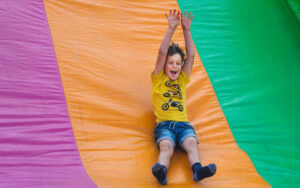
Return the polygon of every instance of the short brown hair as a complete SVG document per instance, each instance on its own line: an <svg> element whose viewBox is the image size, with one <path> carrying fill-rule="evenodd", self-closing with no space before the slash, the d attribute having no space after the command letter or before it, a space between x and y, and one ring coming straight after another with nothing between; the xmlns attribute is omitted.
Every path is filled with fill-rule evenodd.
<svg viewBox="0 0 300 188"><path fill-rule="evenodd" d="M171 56L177 53L179 53L182 59L182 63L184 61L185 55L185 54L182 48L180 48L178 44L172 42L172 43L168 48L167 57L170 55Z"/></svg>

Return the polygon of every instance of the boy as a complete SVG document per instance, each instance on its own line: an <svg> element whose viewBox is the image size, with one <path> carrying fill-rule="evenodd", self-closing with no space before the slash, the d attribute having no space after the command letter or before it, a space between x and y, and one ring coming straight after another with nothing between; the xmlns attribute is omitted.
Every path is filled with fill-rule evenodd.
<svg viewBox="0 0 300 188"><path fill-rule="evenodd" d="M177 145L185 151L187 152L189 162L192 168L193 174L193 180L197 182L207 177L213 176L216 172L216 165L212 164L202 167L200 163L198 148L198 141L193 127L188 121L185 104L185 92L186 86L189 81L189 76L191 72L194 60L194 48L190 28L193 16L192 17L190 11L188 17L185 10L184 16L178 10L170 10L169 16L166 12L166 17L169 23L169 26L161 44L155 68L151 76L153 85L152 94L152 100L157 123L154 132L154 136L157 144L160 150L157 163L152 168L152 173L158 180L163 185L167 184L167 172L174 149ZM169 46L172 36L181 20L181 23L184 35L186 48L186 59L184 59L184 51L174 43Z"/></svg>

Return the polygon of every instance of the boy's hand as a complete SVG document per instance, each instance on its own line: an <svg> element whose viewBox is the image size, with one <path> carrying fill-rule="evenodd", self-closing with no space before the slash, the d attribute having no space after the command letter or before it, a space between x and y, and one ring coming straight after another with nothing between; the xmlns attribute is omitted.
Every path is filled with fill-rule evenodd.
<svg viewBox="0 0 300 188"><path fill-rule="evenodd" d="M187 13L185 10L184 15L183 17L181 13L181 25L184 30L189 30L190 28L193 17L192 15L191 17L191 13L190 11L188 16L187 17Z"/></svg>
<svg viewBox="0 0 300 188"><path fill-rule="evenodd" d="M167 13L165 14L167 19L168 19L169 25L170 28L172 29L176 29L176 28L178 25L180 21L180 11L177 11L176 9L172 10L174 11L170 10L169 15L169 17Z"/></svg>

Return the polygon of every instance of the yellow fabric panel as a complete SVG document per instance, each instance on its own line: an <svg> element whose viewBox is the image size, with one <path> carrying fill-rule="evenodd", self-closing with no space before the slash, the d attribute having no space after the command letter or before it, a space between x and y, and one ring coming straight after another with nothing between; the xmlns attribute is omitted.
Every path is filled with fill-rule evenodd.
<svg viewBox="0 0 300 188"><path fill-rule="evenodd" d="M44 0L65 93L69 112L76 140L82 161L88 174L99 187L128 187L132 188L145 187L161 187L151 173L151 167L156 161L158 153L153 136L153 129L155 125L155 119L151 102L151 94L152 84L149 76L153 69L160 43L167 28L167 21L164 15L170 8L178 8L176 1L165 1L149 0L141 2L137 0L123 1L68 0L64 1L54 0ZM202 163L206 165L211 162L215 162L218 167L216 175L197 184L192 181L192 173L186 155L180 151L175 152L168 174L168 187L196 187L200 185L210 187L255 187L268 185L256 172L249 158L236 144L218 102L210 82L203 67L198 54L196 54L195 64L187 90L187 110L190 121L194 126L200 142L199 146ZM183 34L180 26L176 32L173 39L182 46L184 45Z"/></svg>

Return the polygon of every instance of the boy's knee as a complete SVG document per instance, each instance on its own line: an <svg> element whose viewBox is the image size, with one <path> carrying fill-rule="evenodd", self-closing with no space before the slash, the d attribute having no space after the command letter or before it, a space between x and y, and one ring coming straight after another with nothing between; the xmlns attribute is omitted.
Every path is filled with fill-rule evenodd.
<svg viewBox="0 0 300 188"><path fill-rule="evenodd" d="M192 150L197 149L198 145L196 138L192 137L190 137L186 138L183 142L183 144L182 144L185 150L188 151Z"/></svg>
<svg viewBox="0 0 300 188"><path fill-rule="evenodd" d="M161 151L166 151L173 152L174 148L174 146L172 142L173 141L167 140L169 139L165 139L161 141L160 140L159 146Z"/></svg>

